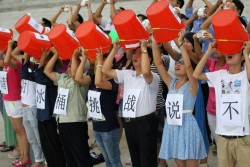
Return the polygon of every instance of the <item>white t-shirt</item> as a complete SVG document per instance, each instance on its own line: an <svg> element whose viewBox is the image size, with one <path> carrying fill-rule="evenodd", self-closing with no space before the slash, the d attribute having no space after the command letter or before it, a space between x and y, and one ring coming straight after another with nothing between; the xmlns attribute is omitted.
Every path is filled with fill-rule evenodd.
<svg viewBox="0 0 250 167"><path fill-rule="evenodd" d="M247 91L250 87L247 77L246 69L237 74L231 74L226 70L220 70L218 71L205 73L209 81L208 82L209 86L215 88L216 100L216 122L217 124L215 132L220 135L234 136L238 136L249 135L248 107L248 91Z"/></svg>
<svg viewBox="0 0 250 167"><path fill-rule="evenodd" d="M145 80L142 75L136 76L136 72L133 70L116 70L117 78L119 79L115 82L119 83L124 83L124 94L130 90L133 89L141 89L140 93L136 107L136 117L139 117L150 114L156 111L156 102L158 91L158 87L160 80L159 76L155 73L152 72L153 75L153 79L152 83L148 84Z"/></svg>

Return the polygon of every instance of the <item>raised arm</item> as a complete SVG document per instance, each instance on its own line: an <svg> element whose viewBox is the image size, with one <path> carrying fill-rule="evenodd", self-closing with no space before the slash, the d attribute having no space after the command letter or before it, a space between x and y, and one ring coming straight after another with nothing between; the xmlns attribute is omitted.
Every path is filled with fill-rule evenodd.
<svg viewBox="0 0 250 167"><path fill-rule="evenodd" d="M82 51L82 59L80 64L76 72L75 77L75 81L79 83L79 84L86 85L90 85L91 83L91 79L89 75L84 75L84 69L87 59L85 55L84 51Z"/></svg>
<svg viewBox="0 0 250 167"><path fill-rule="evenodd" d="M216 47L215 41L214 43L210 43L209 46L209 47L205 54L200 61L196 67L195 72L194 70L193 77L197 78L195 79L204 80L208 80L208 79L205 73L203 73L203 68L204 68L206 64L208 59L212 53L216 50L216 49L215 45Z"/></svg>
<svg viewBox="0 0 250 167"><path fill-rule="evenodd" d="M17 46L11 53L11 56L15 59L19 61L21 64L22 60L23 54L22 56L21 51Z"/></svg>
<svg viewBox="0 0 250 167"><path fill-rule="evenodd" d="M213 5L209 0L203 0L206 5L208 8L209 9L210 9L214 6Z"/></svg>
<svg viewBox="0 0 250 167"><path fill-rule="evenodd" d="M81 1L78 1L77 6L76 4L76 8L72 14L72 21L75 26L75 27L79 26L78 17L79 12L81 8Z"/></svg>
<svg viewBox="0 0 250 167"><path fill-rule="evenodd" d="M145 40L141 40L141 64L142 74L144 78L144 79L148 84L152 83L153 79L153 75L150 68L150 62L147 50L147 41Z"/></svg>
<svg viewBox="0 0 250 167"><path fill-rule="evenodd" d="M101 15L104 8L107 3L107 1L106 0L102 0L101 4L99 5L95 13L94 12L94 17L96 24L100 25L102 20L102 15Z"/></svg>
<svg viewBox="0 0 250 167"><path fill-rule="evenodd" d="M249 58L250 48L250 42L249 41L245 43L243 53L245 61L247 73L248 81L250 81L250 62Z"/></svg>
<svg viewBox="0 0 250 167"><path fill-rule="evenodd" d="M88 17L89 21L95 22L94 15L92 11L91 4L88 0L86 3L86 5L88 12Z"/></svg>
<svg viewBox="0 0 250 167"><path fill-rule="evenodd" d="M73 54L71 60L71 76L75 81L76 70L77 72L78 66L78 61L79 57L81 54L81 47L80 47L76 49Z"/></svg>
<svg viewBox="0 0 250 167"><path fill-rule="evenodd" d="M161 77L164 82L168 87L169 88L172 77L170 76L164 66L163 62L161 58L161 53L160 48L158 44L155 40L156 39L152 38L152 48L154 60L154 63L157 68L157 70L159 73Z"/></svg>
<svg viewBox="0 0 250 167"><path fill-rule="evenodd" d="M177 61L180 55L180 53L174 49L172 47L170 43L168 42L164 43L163 46L164 48L174 60Z"/></svg>
<svg viewBox="0 0 250 167"><path fill-rule="evenodd" d="M8 47L5 58L4 59L4 64L13 68L16 68L17 66L16 62L11 60L11 56L12 58L11 53L13 49L14 40L13 42L13 40L9 40L8 43Z"/></svg>
<svg viewBox="0 0 250 167"><path fill-rule="evenodd" d="M97 65L95 77L95 84L97 88L99 88L107 90L112 90L112 84L108 81L103 80L102 66L103 62L103 56L101 52L100 51L99 49L98 52L96 55L97 61Z"/></svg>
<svg viewBox="0 0 250 167"><path fill-rule="evenodd" d="M198 57L198 61L197 64L199 62L203 55L201 45L200 47L199 41L196 34L193 35L194 45L194 51L196 55L197 59Z"/></svg>
<svg viewBox="0 0 250 167"><path fill-rule="evenodd" d="M115 6L116 0L110 0L110 15L111 19L113 19L117 12L116 11Z"/></svg>
<svg viewBox="0 0 250 167"><path fill-rule="evenodd" d="M53 71L53 69L58 58L58 54L56 51L53 56L49 61L45 67L44 71L45 75L53 81L55 82L56 80L56 72Z"/></svg>
<svg viewBox="0 0 250 167"><path fill-rule="evenodd" d="M183 44L184 34L185 36L185 31L184 29L180 31L178 39L179 47L181 51L183 60L185 65L187 75L189 80L190 86L190 92L193 96L197 95L198 89L198 83L196 79L196 78L193 77L193 67L192 67L190 59L187 51Z"/></svg>
<svg viewBox="0 0 250 167"><path fill-rule="evenodd" d="M117 80L117 75L114 69L112 69L114 57L115 57L115 53L116 55L120 46L119 42L117 40L113 45L113 49L111 51L109 55L105 61L103 65L102 72L106 75L116 80Z"/></svg>
<svg viewBox="0 0 250 167"><path fill-rule="evenodd" d="M56 21L57 19L64 10L65 6L66 5L62 6L61 6L59 10L50 18L50 20L52 24L52 26L55 26L56 25Z"/></svg>
<svg viewBox="0 0 250 167"><path fill-rule="evenodd" d="M187 4L186 5L185 9L191 8L193 5L194 0L189 0Z"/></svg>

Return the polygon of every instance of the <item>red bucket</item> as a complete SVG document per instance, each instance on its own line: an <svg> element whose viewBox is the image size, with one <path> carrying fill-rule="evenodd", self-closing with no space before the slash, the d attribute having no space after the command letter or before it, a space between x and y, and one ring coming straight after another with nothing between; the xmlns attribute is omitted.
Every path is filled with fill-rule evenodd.
<svg viewBox="0 0 250 167"><path fill-rule="evenodd" d="M227 9L229 10L224 10L220 11L213 16L212 20L212 24L214 29L216 42L217 44L217 49L221 52L225 54L231 54L239 52L242 48L244 42L249 40L248 34L246 30L245 31L238 17L235 12L236 11L231 10Z"/></svg>
<svg viewBox="0 0 250 167"><path fill-rule="evenodd" d="M13 35L13 31L11 29L1 28L0 26L0 50L4 52L6 52L8 47L8 42L11 38L12 40Z"/></svg>
<svg viewBox="0 0 250 167"><path fill-rule="evenodd" d="M146 12L146 14L148 18L154 34L155 40L158 42L164 43L172 40L178 37L178 34L181 29L185 27L184 23L182 23L180 17L175 13L175 9L170 5L168 1L164 0L163 1L159 1L154 3L150 6L148 8Z"/></svg>
<svg viewBox="0 0 250 167"><path fill-rule="evenodd" d="M25 31L27 31L36 32L41 34L44 33L45 29L44 27L29 15L27 14L26 14L23 16L16 22L15 27L15 28L19 34L20 34Z"/></svg>
<svg viewBox="0 0 250 167"><path fill-rule="evenodd" d="M49 49L51 48L51 44L49 39L48 36L41 34L29 31L24 31L26 32L21 33L21 35L19 36L17 44L19 49L27 53L31 56L35 58L36 60L40 60L42 53L43 50Z"/></svg>
<svg viewBox="0 0 250 167"><path fill-rule="evenodd" d="M102 48L102 53L104 54L108 52L112 43L112 42L111 38L107 35L97 26L92 22L91 21L87 21L83 23L77 28L77 29L75 34L79 41L81 45L85 50L86 48L87 57L90 58L95 59L96 57L97 50L96 49Z"/></svg>
<svg viewBox="0 0 250 167"><path fill-rule="evenodd" d="M74 33L63 24L59 24L57 25L51 29L48 35L51 42L57 51L59 55L62 60L70 59L72 56L75 50L80 46L79 42L76 37Z"/></svg>
<svg viewBox="0 0 250 167"><path fill-rule="evenodd" d="M144 28L135 14L132 10L124 10L120 12L113 18L113 23L120 39L122 47L126 49L130 49L137 48L140 44L140 40L143 39L148 39L149 37L149 32Z"/></svg>

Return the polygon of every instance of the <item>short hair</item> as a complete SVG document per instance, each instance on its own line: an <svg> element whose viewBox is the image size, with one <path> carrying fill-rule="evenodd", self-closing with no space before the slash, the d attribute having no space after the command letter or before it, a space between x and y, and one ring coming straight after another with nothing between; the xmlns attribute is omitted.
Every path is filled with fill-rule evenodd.
<svg viewBox="0 0 250 167"><path fill-rule="evenodd" d="M143 20L148 19L147 16L146 16L142 14L137 14L137 17L142 17L142 21L145 21Z"/></svg>
<svg viewBox="0 0 250 167"><path fill-rule="evenodd" d="M79 14L78 15L77 21L81 24L82 22L83 24L83 20L84 21L82 16Z"/></svg>
<svg viewBox="0 0 250 167"><path fill-rule="evenodd" d="M123 11L124 10L126 9L123 7L119 7L119 9Z"/></svg>
<svg viewBox="0 0 250 167"><path fill-rule="evenodd" d="M232 1L240 12L239 11L239 15L241 15L244 9L244 4L240 1L242 0L234 0Z"/></svg>
<svg viewBox="0 0 250 167"><path fill-rule="evenodd" d="M51 21L45 18L42 18L43 24L47 27L51 28L52 26L52 25Z"/></svg>
<svg viewBox="0 0 250 167"><path fill-rule="evenodd" d="M180 6L181 9L184 5L184 0L177 0L177 4L181 5Z"/></svg>

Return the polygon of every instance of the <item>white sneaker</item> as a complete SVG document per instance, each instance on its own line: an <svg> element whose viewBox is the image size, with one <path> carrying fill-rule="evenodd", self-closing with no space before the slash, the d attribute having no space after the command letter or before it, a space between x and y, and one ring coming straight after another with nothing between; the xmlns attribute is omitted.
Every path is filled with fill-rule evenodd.
<svg viewBox="0 0 250 167"><path fill-rule="evenodd" d="M132 163L130 158L129 160L125 161L125 165L129 165L132 166Z"/></svg>

